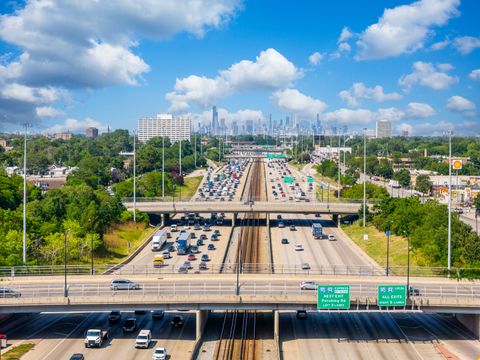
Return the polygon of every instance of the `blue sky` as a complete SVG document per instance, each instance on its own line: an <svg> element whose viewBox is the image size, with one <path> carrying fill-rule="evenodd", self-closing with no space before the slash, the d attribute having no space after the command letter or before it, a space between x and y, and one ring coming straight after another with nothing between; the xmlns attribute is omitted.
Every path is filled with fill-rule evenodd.
<svg viewBox="0 0 480 360"><path fill-rule="evenodd" d="M71 131L80 133L88 126L134 129L137 118L169 111L189 116L200 122L209 121L211 105L217 105L228 122L263 119L271 113L274 119L296 115L298 119L311 120L319 113L324 126L347 125L351 131L365 127L373 128L376 120L389 119L396 134L404 130L417 135L438 135L451 127L458 134L476 135L480 133L479 107L480 59L479 2L474 0L366 1L343 0L329 1L152 0L84 1L37 0L2 2L0 24L0 130L12 131L28 120L37 132Z"/></svg>

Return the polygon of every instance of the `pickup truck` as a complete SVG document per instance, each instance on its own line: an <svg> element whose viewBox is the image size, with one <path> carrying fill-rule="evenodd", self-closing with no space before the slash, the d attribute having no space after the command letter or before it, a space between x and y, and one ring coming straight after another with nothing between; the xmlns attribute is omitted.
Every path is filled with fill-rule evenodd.
<svg viewBox="0 0 480 360"><path fill-rule="evenodd" d="M102 347L104 341L108 339L108 334L109 336L108 330L98 329L89 329L86 334L86 338L84 339L84 343L86 348L95 347Z"/></svg>

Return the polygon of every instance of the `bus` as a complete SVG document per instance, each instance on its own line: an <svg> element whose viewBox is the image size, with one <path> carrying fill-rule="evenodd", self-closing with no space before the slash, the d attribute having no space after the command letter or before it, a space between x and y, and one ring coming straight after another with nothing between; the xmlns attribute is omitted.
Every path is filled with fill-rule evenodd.
<svg viewBox="0 0 480 360"><path fill-rule="evenodd" d="M317 239L322 238L323 234L323 230L321 224L317 223L313 223L315 224L312 224L312 234L315 239Z"/></svg>

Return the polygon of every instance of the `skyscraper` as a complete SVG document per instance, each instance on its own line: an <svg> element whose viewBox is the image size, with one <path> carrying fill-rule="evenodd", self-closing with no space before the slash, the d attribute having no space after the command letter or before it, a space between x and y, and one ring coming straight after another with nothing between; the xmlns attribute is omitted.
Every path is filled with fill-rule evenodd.
<svg viewBox="0 0 480 360"><path fill-rule="evenodd" d="M376 122L376 138L392 137L391 136L391 122L387 120L380 120Z"/></svg>
<svg viewBox="0 0 480 360"><path fill-rule="evenodd" d="M219 131L219 127L218 114L216 106L213 106L212 109L212 122L211 127L212 135L216 135Z"/></svg>

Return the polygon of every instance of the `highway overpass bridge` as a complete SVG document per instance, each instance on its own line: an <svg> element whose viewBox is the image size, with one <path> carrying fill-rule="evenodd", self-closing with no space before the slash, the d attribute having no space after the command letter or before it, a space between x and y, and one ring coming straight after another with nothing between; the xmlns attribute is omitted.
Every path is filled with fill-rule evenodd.
<svg viewBox="0 0 480 360"><path fill-rule="evenodd" d="M69 288L67 297L64 296L63 282L57 279L13 282L9 286L22 294L19 298L0 298L0 313L33 312L108 311L113 308L123 310L150 309L179 310L195 310L197 315L197 338L200 338L209 312L213 310L269 310L274 312L274 333L279 334L278 311L287 310L304 310L317 311L317 290L301 290L298 280L275 280L257 277L258 280L246 281L241 278L238 284L230 277L208 278L204 276L185 278L184 281L177 279L170 280L138 279L140 290L112 290L107 278L99 281L97 276L83 281L76 280ZM406 306L394 307L382 307L377 305L377 286L387 284L405 284L405 278L393 277L366 279L344 278L319 280L319 283L332 285L337 284L349 284L350 288L349 298L351 306L346 311L386 312L390 311L403 312L428 312L456 314L457 318L473 332L478 338L480 326L480 286L467 283L456 283L447 279L426 279L414 287L419 290L407 300Z"/></svg>

